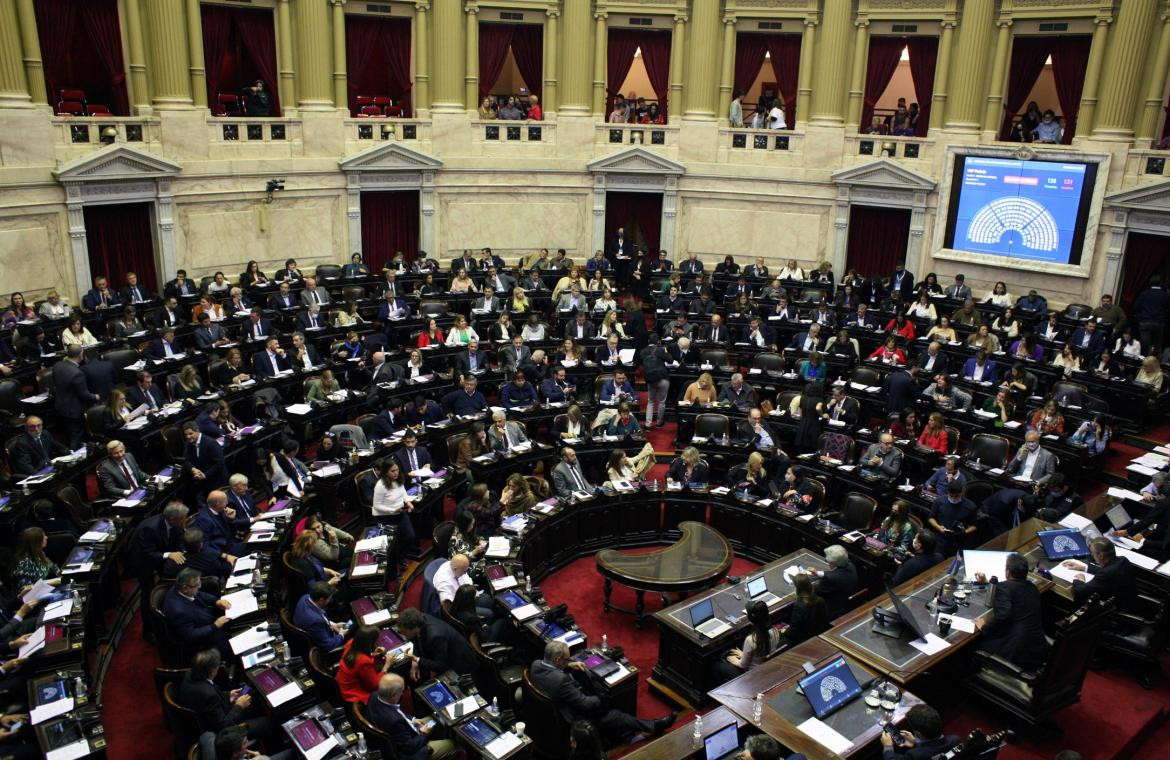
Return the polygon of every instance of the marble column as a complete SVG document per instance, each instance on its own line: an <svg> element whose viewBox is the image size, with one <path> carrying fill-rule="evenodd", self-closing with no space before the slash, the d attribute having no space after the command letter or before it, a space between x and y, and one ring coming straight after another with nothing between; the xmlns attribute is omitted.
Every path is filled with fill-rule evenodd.
<svg viewBox="0 0 1170 760"><path fill-rule="evenodd" d="M330 0L332 8L332 33L333 84L334 102L336 109L348 108L348 93L347 70L345 17L344 7L346 0Z"/></svg>
<svg viewBox="0 0 1170 760"><path fill-rule="evenodd" d="M592 113L601 115L601 120L605 121L608 115L606 111L607 47L607 12L602 11L594 13L594 56L593 79L593 94ZM622 83L615 83L616 88Z"/></svg>
<svg viewBox="0 0 1170 760"><path fill-rule="evenodd" d="M964 65L953 67L950 73L945 129L955 131L978 132L982 127L987 86L987 53L990 48L991 36L995 20L995 4L991 2L966 3L958 30L957 53Z"/></svg>
<svg viewBox="0 0 1170 760"><path fill-rule="evenodd" d="M812 69L816 39L816 33L817 21L813 18L805 18L804 23L798 75L797 116L797 126L808 123L810 110L812 87ZM787 115L790 120L791 115Z"/></svg>
<svg viewBox="0 0 1170 760"><path fill-rule="evenodd" d="M200 4L199 0L187 0L186 8L187 33L189 53L189 69L193 104L197 107L208 107L206 72L203 43ZM272 82L266 85L272 87Z"/></svg>
<svg viewBox="0 0 1170 760"><path fill-rule="evenodd" d="M692 8L691 31L691 42L686 51L687 57L685 95L686 108L684 114L687 118L714 119L719 100L720 50L723 34L719 0L694 0Z"/></svg>
<svg viewBox="0 0 1170 760"><path fill-rule="evenodd" d="M146 28L146 39L150 40L149 55L154 107L160 109L190 108L193 104L189 66L188 43L185 20L185 0L153 0L145 4Z"/></svg>
<svg viewBox="0 0 1170 760"><path fill-rule="evenodd" d="M929 126L928 130L934 130L942 128L945 118L945 112L947 101L947 85L949 73L952 49L954 45L954 36L955 20L949 19L943 21L936 64L936 68Z"/></svg>
<svg viewBox="0 0 1170 760"><path fill-rule="evenodd" d="M686 23L688 19L685 14L676 14L674 18L674 25L671 41L671 51L668 74L669 89L668 93L667 112L672 112L676 115L681 115L684 111L684 68L689 70L693 66L684 66L684 58L691 55L693 51L687 49L685 44L686 36ZM610 83L611 87L617 88L622 83Z"/></svg>
<svg viewBox="0 0 1170 760"><path fill-rule="evenodd" d="M717 116L721 119L728 119L730 104L732 99L734 86L734 61L736 46L736 24L737 20L735 16L724 16L723 21L723 45L720 75L719 98Z"/></svg>
<svg viewBox="0 0 1170 760"><path fill-rule="evenodd" d="M0 0L0 107L27 106L31 104L26 73L24 68L15 0Z"/></svg>
<svg viewBox="0 0 1170 760"><path fill-rule="evenodd" d="M413 37L415 81L413 97L414 108L416 116L419 109L429 109L430 99L429 23L428 13L430 8L430 3L425 0L415 3L414 33Z"/></svg>
<svg viewBox="0 0 1170 760"><path fill-rule="evenodd" d="M37 34L35 14L33 0L18 0L16 5L19 18L20 46L15 49L23 51L23 64L28 91L32 104L44 104L48 103L39 38Z"/></svg>
<svg viewBox="0 0 1170 760"><path fill-rule="evenodd" d="M548 8L546 12L546 19L544 30L543 88L541 94L542 111L546 114L556 112L558 104L558 51L561 45L558 35L558 20L560 13L557 8Z"/></svg>
<svg viewBox="0 0 1170 760"><path fill-rule="evenodd" d="M331 42L329 8L325 0L295 0L293 10L293 20L295 27L296 74L297 104L301 110L331 110L334 106L331 82L331 59L330 52Z"/></svg>
<svg viewBox="0 0 1170 760"><path fill-rule="evenodd" d="M1100 15L1095 20L1095 25L1082 93L1082 99L1079 107L1077 119L1078 124L1077 129L1081 135L1088 136L1092 129L1099 97L1100 77L1107 45L1109 27L1112 22L1112 15Z"/></svg>
<svg viewBox="0 0 1170 760"><path fill-rule="evenodd" d="M591 113L592 99L592 86L591 77L593 69L591 36L593 20L588 2L566 2L564 7L563 50L564 54L560 75L560 114L585 115Z"/></svg>
<svg viewBox="0 0 1170 760"><path fill-rule="evenodd" d="M1141 79L1142 68L1147 56L1147 48L1157 20L1158 0L1127 0L1119 6L1115 27L1109 42L1104 65L1104 79L1107 84L1101 93L1092 134L1093 139L1127 141L1134 138L1133 126L1142 86Z"/></svg>
<svg viewBox="0 0 1170 760"><path fill-rule="evenodd" d="M291 111L295 111L296 99L295 73L293 51L292 28L290 9L290 0L277 0L276 13L276 26L279 87L279 96L282 112L287 114Z"/></svg>
<svg viewBox="0 0 1170 760"><path fill-rule="evenodd" d="M433 6L431 38L435 45L434 68L434 82L431 107L434 112L464 112L465 40L465 15L462 5L456 0L439 0Z"/></svg>
<svg viewBox="0 0 1170 760"><path fill-rule="evenodd" d="M868 18L862 17L854 21L855 31L853 49L853 57L848 100L846 124L851 127L858 127L863 109L866 72L868 61L868 30L869 22Z"/></svg>
<svg viewBox="0 0 1170 760"><path fill-rule="evenodd" d="M1135 126L1137 138L1143 140L1157 138L1156 131L1166 95L1167 70L1170 65L1170 13L1163 13L1160 18L1161 22L1156 50L1150 58L1146 69L1147 87L1144 106Z"/></svg>
<svg viewBox="0 0 1170 760"><path fill-rule="evenodd" d="M466 26L466 53L464 82L465 86L464 102L467 110L477 110L479 103L479 50L478 39L479 35L478 16L478 7L470 2L465 8ZM489 87L494 83L488 83Z"/></svg>
<svg viewBox="0 0 1170 760"><path fill-rule="evenodd" d="M129 94L133 113L142 114L150 112L150 105L141 14L138 0L124 0L127 42L128 40L128 62L130 83Z"/></svg>
<svg viewBox="0 0 1170 760"><path fill-rule="evenodd" d="M990 82L988 88L987 100L983 124L983 131L997 134L1004 118L1003 105L1003 100L1006 87L1006 76L1011 36L1010 32L1012 24L1012 19L1005 19L996 22L998 30Z"/></svg>
<svg viewBox="0 0 1170 760"><path fill-rule="evenodd" d="M841 126L844 122L844 105L849 69L850 35L852 10L849 2L826 2L824 6L820 39L813 56L813 84L810 123L828 126Z"/></svg>

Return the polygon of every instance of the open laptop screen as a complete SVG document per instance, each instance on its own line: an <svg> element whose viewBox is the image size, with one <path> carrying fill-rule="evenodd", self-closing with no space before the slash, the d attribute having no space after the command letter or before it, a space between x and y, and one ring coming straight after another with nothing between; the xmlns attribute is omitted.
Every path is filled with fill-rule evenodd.
<svg viewBox="0 0 1170 760"><path fill-rule="evenodd" d="M822 718L857 696L861 693L861 688L844 658L839 655L827 665L800 680L799 684L816 717Z"/></svg>

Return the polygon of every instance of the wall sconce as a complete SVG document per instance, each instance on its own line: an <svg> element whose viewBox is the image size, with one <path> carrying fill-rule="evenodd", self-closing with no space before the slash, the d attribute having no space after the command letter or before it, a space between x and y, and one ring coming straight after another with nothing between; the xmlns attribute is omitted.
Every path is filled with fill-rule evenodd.
<svg viewBox="0 0 1170 760"><path fill-rule="evenodd" d="M106 126L100 130L100 142L105 145L111 145L117 141L118 133L116 127L112 126Z"/></svg>
<svg viewBox="0 0 1170 760"><path fill-rule="evenodd" d="M881 149L882 154L886 155L892 158L896 155L896 142L888 141L883 143Z"/></svg>

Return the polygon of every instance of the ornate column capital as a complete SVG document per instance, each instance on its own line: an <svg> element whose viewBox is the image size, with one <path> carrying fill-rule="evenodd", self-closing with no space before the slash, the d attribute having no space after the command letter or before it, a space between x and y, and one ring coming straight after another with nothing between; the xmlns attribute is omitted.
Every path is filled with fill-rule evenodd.
<svg viewBox="0 0 1170 760"><path fill-rule="evenodd" d="M870 25L868 18L859 18L854 21L854 26L859 29L866 28Z"/></svg>
<svg viewBox="0 0 1170 760"><path fill-rule="evenodd" d="M346 0L329 0L330 4L334 6L343 6L346 4Z"/></svg>
<svg viewBox="0 0 1170 760"><path fill-rule="evenodd" d="M996 26L1001 29L1009 29L1013 26L1014 22L1010 17L1006 19L1000 19L996 21Z"/></svg>
<svg viewBox="0 0 1170 760"><path fill-rule="evenodd" d="M816 27L819 23L817 19L813 18L806 18L802 21L805 27Z"/></svg>
<svg viewBox="0 0 1170 760"><path fill-rule="evenodd" d="M553 7L551 7L545 10L546 17L555 18L560 16L560 9Z"/></svg>
<svg viewBox="0 0 1170 760"><path fill-rule="evenodd" d="M674 15L673 19L676 25L678 24L687 23L689 19L688 15L684 13L678 13Z"/></svg>
<svg viewBox="0 0 1170 760"><path fill-rule="evenodd" d="M414 5L416 12L420 13L424 13L430 10L430 2L427 0L417 0ZM288 0L282 0L286 2Z"/></svg>
<svg viewBox="0 0 1170 760"><path fill-rule="evenodd" d="M594 12L593 16L595 20L606 20L608 17L608 12L599 10Z"/></svg>
<svg viewBox="0 0 1170 760"><path fill-rule="evenodd" d="M725 15L723 18L723 23L726 25L735 25L737 22L737 17L733 15Z"/></svg>
<svg viewBox="0 0 1170 760"><path fill-rule="evenodd" d="M477 14L479 10L478 6L473 3L469 3L464 6L464 11L468 14Z"/></svg>
<svg viewBox="0 0 1170 760"><path fill-rule="evenodd" d="M1100 15L1094 18L1094 24L1098 26L1106 27L1112 24L1113 19L1112 15ZM1161 20L1166 21L1168 17L1167 15L1163 15Z"/></svg>

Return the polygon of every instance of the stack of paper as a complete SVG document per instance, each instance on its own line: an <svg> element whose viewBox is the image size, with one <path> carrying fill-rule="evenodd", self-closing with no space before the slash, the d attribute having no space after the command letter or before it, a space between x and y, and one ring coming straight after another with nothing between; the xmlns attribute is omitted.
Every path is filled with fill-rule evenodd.
<svg viewBox="0 0 1170 760"><path fill-rule="evenodd" d="M222 596L221 600L229 602L231 606L223 613L230 619L236 619L245 615L258 611L258 602L255 595L251 589L245 589L233 593Z"/></svg>
<svg viewBox="0 0 1170 760"><path fill-rule="evenodd" d="M511 547L509 539L503 536L491 536L488 541L488 546L485 555L490 558L503 558L508 556L511 551Z"/></svg>
<svg viewBox="0 0 1170 760"><path fill-rule="evenodd" d="M253 628L249 628L239 634L230 638L229 643L234 654L240 654L268 643L275 639L270 633L268 633L266 625L261 625Z"/></svg>

